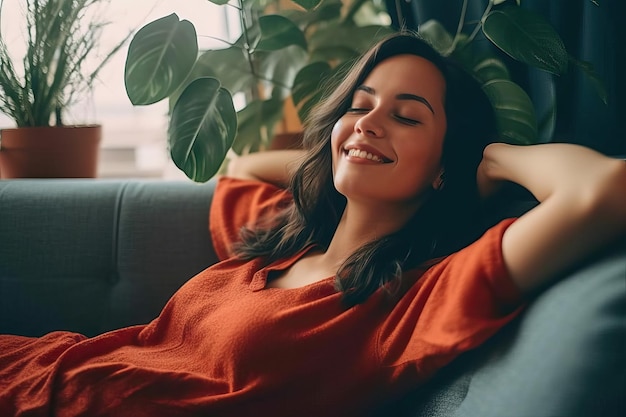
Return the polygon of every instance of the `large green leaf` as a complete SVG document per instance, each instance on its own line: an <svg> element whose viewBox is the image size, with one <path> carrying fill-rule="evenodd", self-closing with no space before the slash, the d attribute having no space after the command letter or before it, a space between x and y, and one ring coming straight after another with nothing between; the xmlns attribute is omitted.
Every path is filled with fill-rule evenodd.
<svg viewBox="0 0 626 417"><path fill-rule="evenodd" d="M279 15L267 15L259 17L259 25L261 33L261 38L256 46L256 50L272 51L281 49L295 44L305 50L307 49L307 42L303 33L291 20Z"/></svg>
<svg viewBox="0 0 626 417"><path fill-rule="evenodd" d="M168 138L172 160L189 178L197 182L204 182L209 180L219 169L227 153L233 142L237 128L237 118L230 93L222 87L217 79L208 77L194 80L183 92L175 105L171 115L168 133Z"/></svg>
<svg viewBox="0 0 626 417"><path fill-rule="evenodd" d="M217 5L222 5L226 4L231 0L208 0L211 2Z"/></svg>
<svg viewBox="0 0 626 417"><path fill-rule="evenodd" d="M294 96L294 102L297 106L298 116L302 122L307 119L311 111L329 92L333 90L344 77L351 65L351 61L347 61L331 69L321 66L313 66L306 69L306 72L310 72L316 69L320 71L320 75L316 76L317 83L310 83L304 79L306 74L298 74L297 81L294 85L294 91L297 90L298 102Z"/></svg>
<svg viewBox="0 0 626 417"><path fill-rule="evenodd" d="M254 56L258 61L258 79L266 89L271 91L271 95L276 97L282 100L291 94L291 88L297 73L306 63L307 59L307 55L305 51L294 45L277 51L267 52L259 52Z"/></svg>
<svg viewBox="0 0 626 417"><path fill-rule="evenodd" d="M489 13L482 23L482 29L486 37L498 47L513 58L530 65L555 74L562 74L566 71L568 62L568 54L560 37L554 29L541 15L516 6L506 6L501 9L495 10Z"/></svg>
<svg viewBox="0 0 626 417"><path fill-rule="evenodd" d="M193 67L197 57L198 49L196 32L194 26L187 20L180 21L176 13L149 23L137 32L130 43L125 68L125 83L127 95L132 103L136 105L145 105L157 102L170 95L186 78Z"/></svg>
<svg viewBox="0 0 626 417"><path fill-rule="evenodd" d="M307 53L297 46L293 45L274 51L258 51L254 53L253 58L254 74L243 50L235 46L226 49L206 51L200 56L192 74L202 76L202 72L211 71L220 81L223 87L227 88L232 94L242 91L248 92L261 85L269 91L277 87L282 99L289 95L292 84L297 72L305 65L307 58Z"/></svg>
<svg viewBox="0 0 626 417"><path fill-rule="evenodd" d="M247 60L244 51L235 46L229 48L216 50L209 50L203 53L198 59L196 66L199 72L203 71L203 68L210 68L215 74L220 81L223 87L227 88L233 94L244 89L251 88L256 81L251 71L249 62Z"/></svg>
<svg viewBox="0 0 626 417"><path fill-rule="evenodd" d="M294 104L297 106L304 100L320 89L324 80L331 74L331 66L326 62L315 62L306 66L299 71L294 81L292 91L292 96Z"/></svg>
<svg viewBox="0 0 626 417"><path fill-rule="evenodd" d="M515 144L531 144L537 142L537 123L534 108L530 99L524 90L516 84L508 80L496 79L488 82L483 85L483 89L489 98L492 105L495 111L496 119L500 139L505 142Z"/></svg>
<svg viewBox="0 0 626 417"><path fill-rule="evenodd" d="M487 57L478 62L475 63L471 69L471 72L480 82L485 83L491 80L499 79L510 80L510 74L508 69L502 61L493 57Z"/></svg>
<svg viewBox="0 0 626 417"><path fill-rule="evenodd" d="M187 78L174 92L170 94L168 98L169 104L169 109L170 113L178 100L180 96L187 86L194 80L198 78L211 77L219 79L222 85L227 88L222 81L222 79L216 72L209 64L210 63L203 60L201 55L195 64L192 70L189 74Z"/></svg>
<svg viewBox="0 0 626 417"><path fill-rule="evenodd" d="M328 62L315 62L305 67L297 74L292 91L292 97L293 101L296 106L300 120L303 121L307 118L312 108L320 101L324 94L324 82L332 75L333 71Z"/></svg>

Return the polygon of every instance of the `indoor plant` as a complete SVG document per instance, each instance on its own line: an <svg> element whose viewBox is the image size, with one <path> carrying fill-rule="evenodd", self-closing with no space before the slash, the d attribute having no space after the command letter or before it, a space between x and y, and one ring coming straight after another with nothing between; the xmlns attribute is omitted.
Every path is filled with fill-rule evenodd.
<svg viewBox="0 0 626 417"><path fill-rule="evenodd" d="M26 51L21 62L13 58L5 34L0 33L0 110L15 121L16 129L3 129L0 144L0 174L4 178L20 176L35 177L54 177L59 176L82 177L94 177L96 173L101 127L97 125L67 126L63 123L64 113L72 102L81 95L89 91L100 70L121 47L126 39L102 57L95 69L84 71L86 58L95 53L105 23L95 17L96 5L109 0L27 0L24 11L26 44ZM3 10L4 2L0 2L0 14Z"/></svg>
<svg viewBox="0 0 626 417"><path fill-rule="evenodd" d="M267 147L274 134L274 125L282 117L286 99L298 98L301 115L317 98L317 91L323 78L365 50L373 40L392 31L384 7L373 0L312 0L282 1L236 0L227 5L225 0L209 0L214 3L238 9L243 29L241 37L232 44L225 43L224 48L199 52L196 32L193 24L173 14L150 23L137 32L130 44L126 64L125 82L128 95L133 104L146 105L165 99L170 99L171 112L168 139L171 156L176 165L195 181L206 181L216 173L230 148L238 152L253 151ZM246 105L236 113L231 95L242 92L246 98Z"/></svg>
<svg viewBox="0 0 626 417"><path fill-rule="evenodd" d="M134 105L147 105L169 97L171 108L168 140L171 156L176 165L195 181L206 181L216 173L229 150L240 152L259 149L272 137L272 127L281 115L285 99L290 96L297 105L301 118L320 97L322 81L338 71L375 39L395 29L389 24L359 22L356 16L365 6L376 6L372 0L294 0L298 9L282 10L259 0L238 0L237 4L226 4L228 0L209 0L214 3L239 8L244 34L234 44L222 49L198 53L197 36L193 24L172 14L147 25L137 33L131 43L126 63L125 81L128 95ZM568 54L558 34L540 15L520 8L519 1L488 0L481 20L472 24L465 21L466 0L462 5L457 33L451 34L436 21L425 22L418 31L445 55L451 55L482 83L496 110L499 130L503 140L514 143L531 143L536 140L537 128L533 104L524 90L511 80L506 66L497 54L476 46L474 41L480 32L503 52L525 63L557 74L565 71L569 60L575 62ZM247 106L236 113L231 95L241 91L247 92Z"/></svg>

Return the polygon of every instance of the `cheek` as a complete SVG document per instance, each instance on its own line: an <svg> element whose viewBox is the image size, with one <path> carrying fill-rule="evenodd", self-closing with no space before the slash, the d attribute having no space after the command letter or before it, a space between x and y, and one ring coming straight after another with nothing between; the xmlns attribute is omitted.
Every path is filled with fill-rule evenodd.
<svg viewBox="0 0 626 417"><path fill-rule="evenodd" d="M339 152L339 149L344 139L342 139L343 135L341 135L343 124L341 119L335 123L331 132L331 140L332 156L333 162L335 161Z"/></svg>
<svg viewBox="0 0 626 417"><path fill-rule="evenodd" d="M335 124L331 132L331 141L333 145L337 143L339 137L342 130L343 124L343 123L342 119L339 119Z"/></svg>

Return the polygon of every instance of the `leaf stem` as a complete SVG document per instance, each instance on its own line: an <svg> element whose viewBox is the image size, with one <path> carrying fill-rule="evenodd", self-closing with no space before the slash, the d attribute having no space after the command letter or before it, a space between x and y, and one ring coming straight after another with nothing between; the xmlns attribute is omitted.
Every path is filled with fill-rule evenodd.
<svg viewBox="0 0 626 417"><path fill-rule="evenodd" d="M488 4L481 18L470 35L468 39L468 42L470 42L476 37L482 26L484 20L491 11L491 10L493 6L494 5L493 0L489 0Z"/></svg>
<svg viewBox="0 0 626 417"><path fill-rule="evenodd" d="M243 0L238 0L239 6L239 12L242 29L242 33L244 38L244 43L243 47L247 61L249 65L252 76L256 79L257 75L255 70L254 65L248 30L247 19L243 4ZM252 100L259 100L259 94L258 89L253 87L251 90Z"/></svg>
<svg viewBox="0 0 626 417"><path fill-rule="evenodd" d="M468 0L464 0L462 6L461 12L457 26L457 29L450 48L446 51L445 55L450 55L455 49L459 41L461 32L465 22L466 13L468 4Z"/></svg>

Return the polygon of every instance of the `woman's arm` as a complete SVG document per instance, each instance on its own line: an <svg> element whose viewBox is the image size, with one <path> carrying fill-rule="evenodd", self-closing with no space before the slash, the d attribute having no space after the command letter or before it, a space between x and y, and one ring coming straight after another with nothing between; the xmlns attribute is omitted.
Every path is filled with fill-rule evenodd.
<svg viewBox="0 0 626 417"><path fill-rule="evenodd" d="M236 157L230 160L226 175L235 178L259 180L275 184L284 188L288 183L292 173L301 161L305 151L297 150L275 150L252 153Z"/></svg>
<svg viewBox="0 0 626 417"><path fill-rule="evenodd" d="M486 193L500 181L512 181L528 189L541 202L538 206L522 216L508 228L504 235L502 244L503 258L513 280L525 292L534 290L549 280L626 233L626 161L610 158L585 147L569 144L546 144L530 146L517 146L498 143L487 146L478 173L479 189Z"/></svg>

